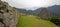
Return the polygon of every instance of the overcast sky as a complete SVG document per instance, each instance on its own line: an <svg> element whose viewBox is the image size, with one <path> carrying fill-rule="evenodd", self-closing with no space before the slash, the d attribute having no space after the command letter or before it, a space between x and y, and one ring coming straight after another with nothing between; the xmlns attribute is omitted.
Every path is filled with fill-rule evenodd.
<svg viewBox="0 0 60 27"><path fill-rule="evenodd" d="M35 10L32 8L41 7L46 7L54 5L60 5L60 0L2 0L8 2L10 5L18 8L24 8L28 10Z"/></svg>

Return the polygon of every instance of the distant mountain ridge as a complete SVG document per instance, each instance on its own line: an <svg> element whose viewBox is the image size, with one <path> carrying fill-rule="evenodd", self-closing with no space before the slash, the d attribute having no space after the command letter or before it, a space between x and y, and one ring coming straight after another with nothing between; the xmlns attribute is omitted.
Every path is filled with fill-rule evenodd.
<svg viewBox="0 0 60 27"><path fill-rule="evenodd" d="M60 14L60 5L53 5L55 6L48 7L48 11L54 12L58 14Z"/></svg>
<svg viewBox="0 0 60 27"><path fill-rule="evenodd" d="M32 10L28 10L22 9L16 9L21 13L28 14L32 14L34 12Z"/></svg>
<svg viewBox="0 0 60 27"><path fill-rule="evenodd" d="M27 14L31 14L34 13L35 15L39 15L42 9L43 8L39 8L33 11L31 10L20 9L17 9L19 12ZM47 10L51 12L53 12L57 14L60 14L60 5L52 5L54 6L47 7Z"/></svg>

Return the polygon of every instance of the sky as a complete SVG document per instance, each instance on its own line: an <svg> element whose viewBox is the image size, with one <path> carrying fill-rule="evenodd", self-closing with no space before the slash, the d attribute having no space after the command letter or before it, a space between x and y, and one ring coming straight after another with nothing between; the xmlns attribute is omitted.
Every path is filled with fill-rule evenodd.
<svg viewBox="0 0 60 27"><path fill-rule="evenodd" d="M28 10L35 10L35 8L40 7L46 7L56 5L60 5L60 0L3 0L1 1L5 1L9 3L9 5L13 6L14 7L20 8L24 8Z"/></svg>

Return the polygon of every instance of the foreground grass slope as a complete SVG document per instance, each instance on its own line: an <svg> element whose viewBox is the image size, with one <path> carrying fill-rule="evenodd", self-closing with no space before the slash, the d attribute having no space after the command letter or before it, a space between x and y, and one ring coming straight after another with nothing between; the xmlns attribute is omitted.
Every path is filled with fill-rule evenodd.
<svg viewBox="0 0 60 27"><path fill-rule="evenodd" d="M36 16L28 15L21 15L19 19L19 21L17 25L17 27L57 27L57 26L50 22L45 20L40 19L39 21Z"/></svg>

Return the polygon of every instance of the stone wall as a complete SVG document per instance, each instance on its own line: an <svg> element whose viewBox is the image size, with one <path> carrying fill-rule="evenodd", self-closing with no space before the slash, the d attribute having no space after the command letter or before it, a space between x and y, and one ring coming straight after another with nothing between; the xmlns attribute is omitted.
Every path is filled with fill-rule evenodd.
<svg viewBox="0 0 60 27"><path fill-rule="evenodd" d="M5 2L3 2L0 0L0 27L16 27L16 25L18 21L18 17L19 15L17 10L12 10L14 9Z"/></svg>

